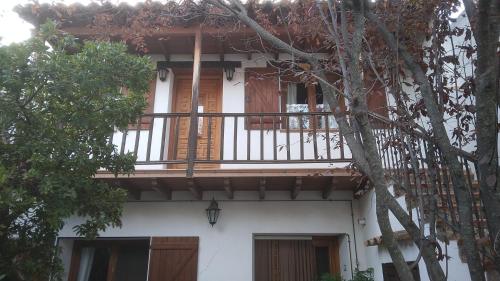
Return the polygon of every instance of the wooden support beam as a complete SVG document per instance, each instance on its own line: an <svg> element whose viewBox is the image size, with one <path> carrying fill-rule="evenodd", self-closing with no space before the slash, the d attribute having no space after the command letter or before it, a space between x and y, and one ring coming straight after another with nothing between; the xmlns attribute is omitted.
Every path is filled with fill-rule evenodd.
<svg viewBox="0 0 500 281"><path fill-rule="evenodd" d="M291 193L291 197L294 201L296 199L301 190L302 186L302 177L296 177L295 179L295 183Z"/></svg>
<svg viewBox="0 0 500 281"><path fill-rule="evenodd" d="M338 180L334 177L332 177L328 184L325 186L322 192L322 198L324 199L328 199L331 194L335 189L338 182Z"/></svg>
<svg viewBox="0 0 500 281"><path fill-rule="evenodd" d="M241 66L241 61L205 61L201 62L201 68L205 69L206 68L220 68L229 67L240 68ZM159 61L158 60L157 65L164 68L189 68L189 69L193 67L193 62L191 61Z"/></svg>
<svg viewBox="0 0 500 281"><path fill-rule="evenodd" d="M234 191L231 182L230 178L224 178L224 188L229 199L233 199L234 197Z"/></svg>
<svg viewBox="0 0 500 281"><path fill-rule="evenodd" d="M193 71L192 92L191 108L190 121L189 136L188 147L188 165L186 175L188 178L192 178L195 164L194 162L196 157L197 152L198 130L198 109L199 87L200 80L201 62L201 51L202 45L201 26L196 32L195 36L194 53Z"/></svg>
<svg viewBox="0 0 500 281"><path fill-rule="evenodd" d="M195 179L189 178L187 180L187 187L188 189L198 201L202 199L202 192L200 188L194 180Z"/></svg>
<svg viewBox="0 0 500 281"><path fill-rule="evenodd" d="M171 200L172 196L172 190L167 186L164 183L160 182L159 181L157 178L153 178L151 181L151 186L153 190L164 195L166 199L167 200Z"/></svg>
<svg viewBox="0 0 500 281"><path fill-rule="evenodd" d="M113 181L112 179L112 185L115 187L121 188L126 190L128 197L134 200L140 200L141 198L141 188L133 184L133 182L128 182L127 186L125 186L124 181L122 181L118 179L114 179Z"/></svg>
<svg viewBox="0 0 500 281"><path fill-rule="evenodd" d="M266 185L266 178L260 178L259 183L259 199L261 200L265 199Z"/></svg>

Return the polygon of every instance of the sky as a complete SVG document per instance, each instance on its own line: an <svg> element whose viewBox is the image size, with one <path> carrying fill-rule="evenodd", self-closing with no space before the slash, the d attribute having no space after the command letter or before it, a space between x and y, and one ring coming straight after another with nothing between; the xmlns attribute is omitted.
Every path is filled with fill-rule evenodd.
<svg viewBox="0 0 500 281"><path fill-rule="evenodd" d="M20 18L12 9L17 5L30 3L30 0L0 0L0 45L7 45L16 42L24 41L30 37L33 26ZM44 0L39 0L39 3L60 3L71 4L77 2L85 5L91 2L91 0L66 0L62 1ZM127 2L133 5L143 0L111 0L112 3Z"/></svg>
<svg viewBox="0 0 500 281"><path fill-rule="evenodd" d="M16 5L29 3L31 0L0 0L0 45L7 45L16 42L24 41L30 37L33 27L32 25L24 21L14 12L12 10ZM91 2L91 0L66 0L62 1L46 0L39 0L40 3L60 3L71 4L77 2L85 5ZM144 0L109 0L113 3L126 2L133 5L143 1ZM460 14L463 10L463 7L460 12ZM165 2L165 0L159 2ZM457 12L456 16L458 16Z"/></svg>

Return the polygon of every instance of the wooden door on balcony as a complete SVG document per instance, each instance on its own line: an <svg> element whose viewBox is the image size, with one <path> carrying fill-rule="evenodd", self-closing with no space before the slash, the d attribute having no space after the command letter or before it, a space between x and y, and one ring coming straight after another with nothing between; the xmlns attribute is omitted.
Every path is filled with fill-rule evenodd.
<svg viewBox="0 0 500 281"><path fill-rule="evenodd" d="M198 120L197 159L206 160L210 157L210 160L218 160L220 153L220 142L221 118L212 118L210 129L209 126L209 118L201 116ZM218 74L206 73L201 73L199 97L199 111L216 113L222 111L222 72ZM191 109L192 83L192 74L177 74L175 77L174 87L173 112L180 112L189 113ZM175 136L175 124L171 128L170 149L169 159L183 160L187 159L189 127L190 122L188 117L184 117L179 119L179 126L177 140L177 149L174 148ZM196 164L194 168L209 169L219 168L219 164ZM171 164L168 168L177 169L185 169L187 164ZM210 146L208 147L209 136L210 138ZM177 153L175 158L173 153Z"/></svg>

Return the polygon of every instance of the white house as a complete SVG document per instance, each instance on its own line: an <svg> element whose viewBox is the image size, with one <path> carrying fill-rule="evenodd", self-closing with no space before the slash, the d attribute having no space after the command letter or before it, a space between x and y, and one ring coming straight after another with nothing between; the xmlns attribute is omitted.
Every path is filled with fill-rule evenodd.
<svg viewBox="0 0 500 281"><path fill-rule="evenodd" d="M366 181L358 174L350 171L351 155L318 88L277 70L272 63L291 61L291 57L281 53L251 52L242 41L256 35L245 28L228 32L224 41L220 39L220 30L209 27L199 28L195 21L152 30L147 35L149 54L158 69L157 78L152 81L147 112L136 124L131 124L126 131L116 132L111 139L120 153L133 152L138 158L135 174L116 177L103 170L95 178L121 185L129 191L130 197L124 208L121 228L106 229L97 240L83 240L76 235L72 228L84 219L72 216L60 232L58 240L65 269L64 280L75 281L105 280L266 281L313 281L324 273L339 274L346 280L352 279L355 270L373 268L374 280L398 280L389 255L378 238L380 234L375 213L375 194L371 191L366 192ZM94 6L77 6L70 16L56 6L43 5L37 13L24 17L36 24L48 18L59 20L64 17L61 28L83 39L98 35L117 36L128 28L111 28L107 31L92 29L92 15L100 10ZM380 145L396 131L388 119L387 100L383 87L376 85L369 101L377 137ZM465 280L469 278L467 266L460 257L457 239L447 245L439 243L450 259L442 262L450 280ZM385 149L381 145L380 149L385 167L394 176L401 177L405 162L396 148ZM400 225L392 217L394 229L401 235L400 245L409 263L417 259L418 251L413 242L405 239ZM420 261L414 271L418 280L428 280L424 263ZM218 205L218 218L207 217L207 210L215 201ZM442 192L440 198L443 208L450 193ZM141 7L119 6L130 13ZM406 208L405 194L399 194L399 202ZM193 94L198 91L198 102L192 103ZM193 72L200 85L193 83ZM427 142L421 139L422 151ZM192 105L197 106L198 112L192 111ZM442 175L443 184L449 180Z"/></svg>

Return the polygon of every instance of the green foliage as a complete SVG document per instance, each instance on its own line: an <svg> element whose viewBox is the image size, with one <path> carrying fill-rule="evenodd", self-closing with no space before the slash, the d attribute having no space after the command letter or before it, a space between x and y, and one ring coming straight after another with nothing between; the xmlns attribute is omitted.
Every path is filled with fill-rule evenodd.
<svg viewBox="0 0 500 281"><path fill-rule="evenodd" d="M355 270L354 277L352 280L353 281L374 281L374 272L373 268L369 268L365 271L361 271L358 269Z"/></svg>
<svg viewBox="0 0 500 281"><path fill-rule="evenodd" d="M120 217L126 193L117 187L95 182L92 178L101 167L119 174L133 171L134 155L119 156L107 141L115 127L122 128L133 122L145 107L144 93L153 74L153 69L149 59L128 54L126 45L103 42L87 42L80 44L72 37L59 35L53 22L42 26L38 35L23 43L0 47L0 275L8 280L47 280L50 272L57 272L59 264L53 260L55 237L64 224L64 220L74 214L85 218L83 223L75 227L77 234L91 238L107 227L121 226ZM120 91L121 86L128 88L128 95L123 95Z"/></svg>
<svg viewBox="0 0 500 281"><path fill-rule="evenodd" d="M319 281L343 281L342 276L341 278L340 274L333 275L329 273L325 273L320 277Z"/></svg>
<svg viewBox="0 0 500 281"><path fill-rule="evenodd" d="M374 279L373 268L369 268L365 271L360 271L359 269L355 269L354 275L352 280L350 281L374 281ZM325 273L320 277L319 281L344 281L340 274L333 275L328 273Z"/></svg>

